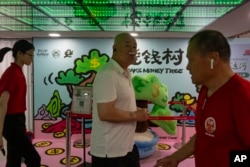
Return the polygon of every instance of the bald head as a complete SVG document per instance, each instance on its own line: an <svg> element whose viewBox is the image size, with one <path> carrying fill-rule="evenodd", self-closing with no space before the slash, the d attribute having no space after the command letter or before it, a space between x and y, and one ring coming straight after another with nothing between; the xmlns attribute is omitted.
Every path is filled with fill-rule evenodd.
<svg viewBox="0 0 250 167"><path fill-rule="evenodd" d="M124 66L124 68L126 68L131 64L135 63L136 58L137 44L135 38L133 37L128 33L121 33L117 35L116 36L114 40L113 49L113 54L112 58L117 61L120 65Z"/></svg>
<svg viewBox="0 0 250 167"><path fill-rule="evenodd" d="M128 42L132 40L135 41L135 39L128 33L121 33L117 35L116 36L114 40L113 49L113 50L117 50L117 47L121 47L119 46L123 45Z"/></svg>

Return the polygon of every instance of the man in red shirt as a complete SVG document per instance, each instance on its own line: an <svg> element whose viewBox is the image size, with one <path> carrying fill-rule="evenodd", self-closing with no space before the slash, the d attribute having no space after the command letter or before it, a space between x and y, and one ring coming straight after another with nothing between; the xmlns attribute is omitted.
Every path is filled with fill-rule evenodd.
<svg viewBox="0 0 250 167"><path fill-rule="evenodd" d="M202 85L197 102L196 117L196 134L192 137L188 143L171 155L159 159L154 167L177 167L180 162L193 154L195 155L195 163L196 167L230 167L230 152L235 151L239 151L250 150L250 133L245 131L249 126L250 111L249 107L250 101L250 82L242 78L233 72L230 65L230 55L231 53L229 44L223 34L217 31L211 30L205 30L200 32L199 32L190 39L187 52L188 63L187 68L191 75L192 82L197 85Z"/></svg>
<svg viewBox="0 0 250 167"><path fill-rule="evenodd" d="M8 51L12 50L14 59L14 61L6 70L1 77L0 82L0 149L3 150L3 135L7 142L7 158L6 167L20 167L23 159L25 164L29 167L40 167L40 163L41 159L38 153L35 149L31 142L26 134L25 118L26 104L26 89L27 89L25 77L22 70L23 65L30 65L33 59L34 45L25 40L18 40L14 45L12 49L7 47L0 49L0 62L2 62L4 56Z"/></svg>

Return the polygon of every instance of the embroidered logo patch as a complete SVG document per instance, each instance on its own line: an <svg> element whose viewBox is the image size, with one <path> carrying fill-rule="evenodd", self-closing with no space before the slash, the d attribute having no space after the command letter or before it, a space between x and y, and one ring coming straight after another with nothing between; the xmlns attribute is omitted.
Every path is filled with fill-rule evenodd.
<svg viewBox="0 0 250 167"><path fill-rule="evenodd" d="M210 136L214 137L214 133L216 129L216 122L214 118L212 117L208 117L205 121L204 127L205 125L205 130L206 132L204 133Z"/></svg>

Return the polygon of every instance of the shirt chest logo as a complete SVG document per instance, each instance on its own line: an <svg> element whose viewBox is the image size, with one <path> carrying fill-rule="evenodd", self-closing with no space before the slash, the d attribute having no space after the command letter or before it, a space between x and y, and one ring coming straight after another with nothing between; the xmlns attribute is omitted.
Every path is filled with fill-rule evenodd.
<svg viewBox="0 0 250 167"><path fill-rule="evenodd" d="M214 118L212 117L208 117L205 121L204 125L205 127L205 134L212 137L215 137L214 133L216 129L216 122Z"/></svg>

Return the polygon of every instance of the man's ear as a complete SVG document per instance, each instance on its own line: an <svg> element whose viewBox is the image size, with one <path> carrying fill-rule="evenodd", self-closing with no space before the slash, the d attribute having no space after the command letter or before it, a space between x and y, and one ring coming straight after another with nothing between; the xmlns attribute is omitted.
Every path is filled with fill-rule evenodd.
<svg viewBox="0 0 250 167"><path fill-rule="evenodd" d="M114 43L113 48L113 52L117 51L116 50L116 47Z"/></svg>
<svg viewBox="0 0 250 167"><path fill-rule="evenodd" d="M219 53L217 52L212 52L212 55L210 61L210 69L213 69L215 64L216 64L216 62L219 58Z"/></svg>
<svg viewBox="0 0 250 167"><path fill-rule="evenodd" d="M213 57L210 61L210 69L213 69L214 67L214 61Z"/></svg>

